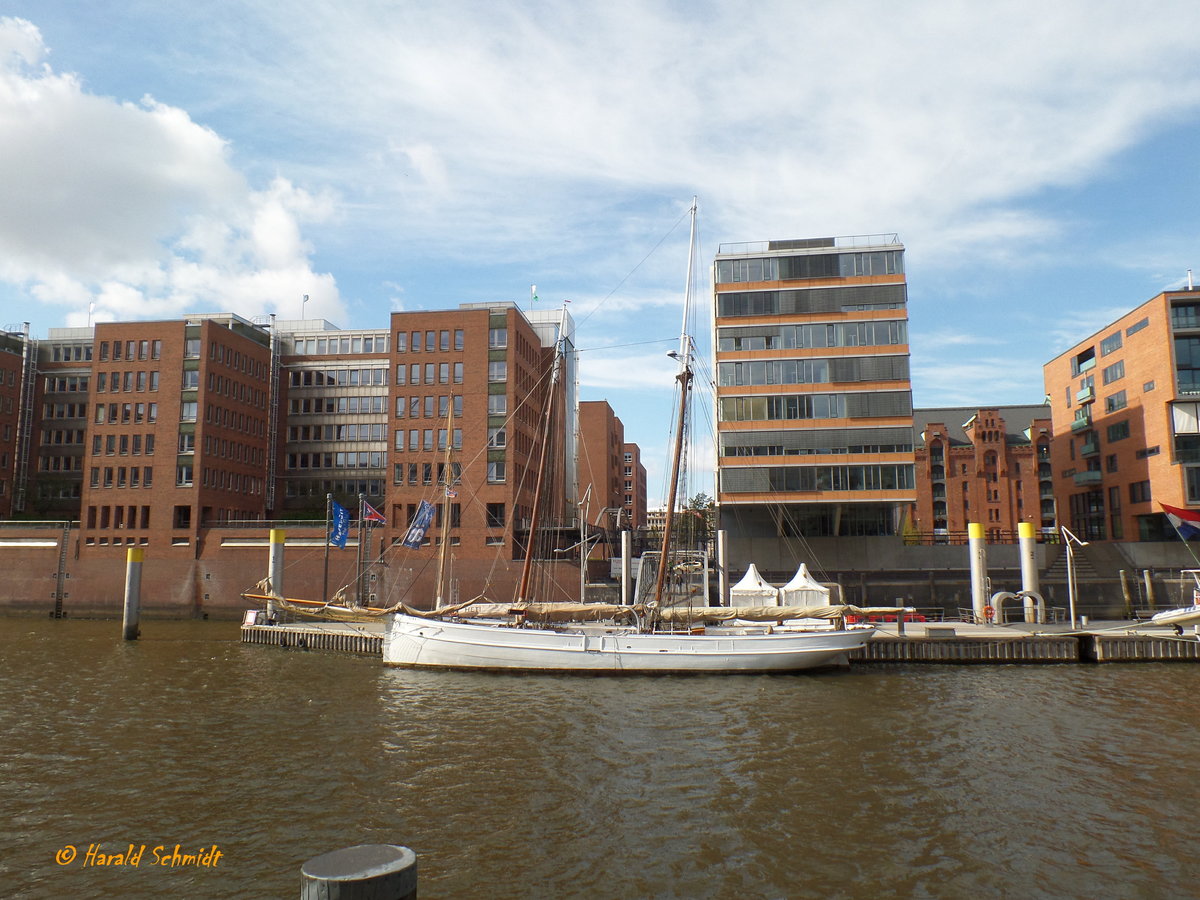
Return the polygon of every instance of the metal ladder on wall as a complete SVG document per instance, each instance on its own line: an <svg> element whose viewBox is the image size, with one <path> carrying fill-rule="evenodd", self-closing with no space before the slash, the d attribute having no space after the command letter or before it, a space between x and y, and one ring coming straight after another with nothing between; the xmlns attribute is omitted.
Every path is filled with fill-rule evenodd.
<svg viewBox="0 0 1200 900"><path fill-rule="evenodd" d="M66 574L66 568L71 527L71 523L67 520L63 525L60 543L53 616L55 619L64 617L63 602L65 598L64 585Z"/></svg>
<svg viewBox="0 0 1200 900"><path fill-rule="evenodd" d="M12 509L14 513L24 512L29 479L30 453L36 391L37 365L37 342L29 337L29 325L25 322L22 328L23 339L23 353L20 396L18 411L16 452Z"/></svg>

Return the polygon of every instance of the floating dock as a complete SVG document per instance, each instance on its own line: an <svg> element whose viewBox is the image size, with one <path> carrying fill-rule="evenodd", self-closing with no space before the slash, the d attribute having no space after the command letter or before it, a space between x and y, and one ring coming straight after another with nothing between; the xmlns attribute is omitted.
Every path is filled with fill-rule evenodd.
<svg viewBox="0 0 1200 900"><path fill-rule="evenodd" d="M1163 661L1200 661L1200 635L1193 633L1177 634L1170 628L1138 628L1132 623L1099 623L1084 631L1068 631L1065 626L1011 625L982 626L957 622L907 624L902 635L893 623L881 625L875 637L861 650L849 654L852 664L897 663L943 664L1043 664ZM289 649L330 651L381 658L384 624L378 623L312 622L274 625L244 624L241 628L241 642Z"/></svg>
<svg viewBox="0 0 1200 900"><path fill-rule="evenodd" d="M241 629L241 642L266 645L288 649L333 651L352 654L382 657L383 625L374 623L313 622L300 624L282 624L272 625L244 624Z"/></svg>

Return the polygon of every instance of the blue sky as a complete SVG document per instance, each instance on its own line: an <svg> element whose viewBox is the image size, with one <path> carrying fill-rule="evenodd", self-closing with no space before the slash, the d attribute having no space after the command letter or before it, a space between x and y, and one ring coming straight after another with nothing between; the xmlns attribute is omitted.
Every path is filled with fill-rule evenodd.
<svg viewBox="0 0 1200 900"><path fill-rule="evenodd" d="M548 305L568 298L580 329L582 399L608 399L647 456L654 504L665 450L673 367L665 354L678 333L686 256L686 206L698 194L702 263L725 241L896 232L907 247L914 399L918 406L1030 403L1042 399L1041 365L1067 346L1200 267L1200 7L1193 2L1022 2L802 3L508 2L122 2L18 2L0 7L0 326L30 321L35 334L93 319L170 318L200 310L299 317L300 306L343 327L383 327L393 309L441 308L479 299L527 302L530 283Z"/></svg>

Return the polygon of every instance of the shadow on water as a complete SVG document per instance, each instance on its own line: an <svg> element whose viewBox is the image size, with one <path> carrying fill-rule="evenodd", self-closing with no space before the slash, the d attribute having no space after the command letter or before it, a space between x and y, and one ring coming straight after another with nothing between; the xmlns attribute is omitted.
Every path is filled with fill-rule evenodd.
<svg viewBox="0 0 1200 900"><path fill-rule="evenodd" d="M239 644L236 623L143 622L141 641L122 642L119 622L5 620L0 777L0 878L19 896L296 896L300 863L322 852L358 843L401 842L418 852L422 897L1020 897L1111 896L1114 882L1123 897L1175 896L1199 874L1190 845L1194 800L1189 770L1200 720L1195 704L1200 668L1184 665L1012 667L876 667L792 677L584 678L390 670L371 659ZM218 847L217 866L152 866L153 850L177 845L184 851ZM147 847L139 866L83 866L89 846L114 854L131 845ZM59 866L55 853L75 846L77 859Z"/></svg>

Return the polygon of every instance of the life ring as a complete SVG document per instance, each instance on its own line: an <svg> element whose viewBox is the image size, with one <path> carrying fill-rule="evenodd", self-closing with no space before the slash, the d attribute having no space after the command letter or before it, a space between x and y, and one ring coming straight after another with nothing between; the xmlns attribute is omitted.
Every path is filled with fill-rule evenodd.
<svg viewBox="0 0 1200 900"><path fill-rule="evenodd" d="M994 607L988 605L982 608L983 616L986 621L992 621L995 613Z"/></svg>

